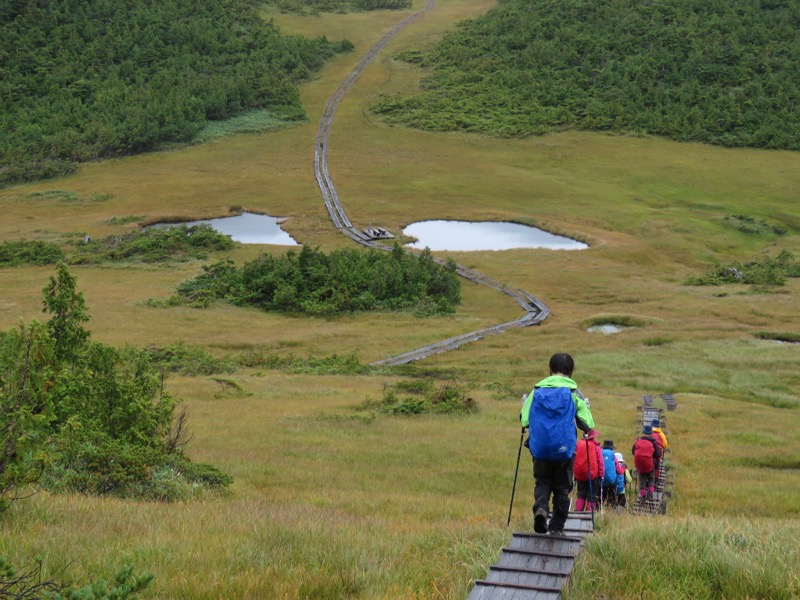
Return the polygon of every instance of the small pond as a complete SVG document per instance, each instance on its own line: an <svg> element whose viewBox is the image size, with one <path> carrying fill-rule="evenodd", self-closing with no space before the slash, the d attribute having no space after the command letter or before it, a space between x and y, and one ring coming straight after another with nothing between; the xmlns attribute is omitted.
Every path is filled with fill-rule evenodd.
<svg viewBox="0 0 800 600"><path fill-rule="evenodd" d="M595 325L588 328L587 331L592 332L598 332L606 334L610 334L617 333L622 331L627 328L625 327L614 324L598 324L600 325Z"/></svg>
<svg viewBox="0 0 800 600"><path fill-rule="evenodd" d="M165 227L184 224L188 226L202 224L208 224L217 231L230 236L235 241L247 244L262 244L296 246L300 245L291 236L280 228L281 218L244 212L235 216L178 223L165 223L153 225L156 227Z"/></svg>
<svg viewBox="0 0 800 600"><path fill-rule="evenodd" d="M403 230L403 234L417 238L417 242L406 244L409 248L455 251L505 250L523 248L539 248L559 250L572 250L587 249L588 245L566 237L555 235L533 227L509 222L475 222L435 220L412 223Z"/></svg>

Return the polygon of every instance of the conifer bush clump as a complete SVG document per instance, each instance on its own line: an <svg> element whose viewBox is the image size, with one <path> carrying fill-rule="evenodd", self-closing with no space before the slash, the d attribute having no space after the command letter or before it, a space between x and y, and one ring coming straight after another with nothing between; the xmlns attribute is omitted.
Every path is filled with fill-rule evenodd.
<svg viewBox="0 0 800 600"><path fill-rule="evenodd" d="M678 140L731 146L800 150L800 120L797 115L800 81L800 39L796 34L800 21L800 8L797 2L741 0L675 0L660 2L608 2L588 0L504 0L479 18L461 23L432 47L405 52L400 57L425 68L421 94L411 97L386 97L372 109L390 122L435 131L470 131L508 137L535 135L562 128L659 135Z"/></svg>
<svg viewBox="0 0 800 600"><path fill-rule="evenodd" d="M262 19L255 4L244 0L217 2L184 2L179 0L111 2L100 0L55 0L46 2L7 1L0 3L0 23L4 24L0 44L0 96L3 100L3 117L0 121L0 185L66 175L75 171L78 163L150 151L168 144L191 142L209 122L222 121L253 110L270 109L281 115L303 115L297 84L319 70L328 58L353 49L350 41L332 42L322 36L315 39L284 35L273 22Z"/></svg>
<svg viewBox="0 0 800 600"><path fill-rule="evenodd" d="M173 298L167 303L187 303L201 308L214 301L225 301L240 305L251 305L270 311L306 313L312 315L327 315L376 310L411 310L421 315L451 314L460 300L460 285L454 261L440 266L427 249L418 256L406 252L396 245L392 252L346 249L333 251L329 254L304 246L300 252L290 251L279 257L264 254L238 269L229 259L202 268L204 273L181 284Z"/></svg>
<svg viewBox="0 0 800 600"><path fill-rule="evenodd" d="M13 267L25 264L34 265L41 265L54 264L63 259L65 255L63 250L55 243L36 240L13 240L0 243L0 267Z"/></svg>
<svg viewBox="0 0 800 600"><path fill-rule="evenodd" d="M150 353L133 348L116 349L91 340L84 324L89 320L82 294L76 292L76 280L70 273L62 262L43 293L44 310L51 318L45 323L36 322L0 333L0 448L0 512L34 486L41 485L52 490L167 500L184 499L207 490L224 491L233 480L210 465L196 466L182 453L189 438L184 414L175 415L177 401L165 389L163 372L154 366Z"/></svg>

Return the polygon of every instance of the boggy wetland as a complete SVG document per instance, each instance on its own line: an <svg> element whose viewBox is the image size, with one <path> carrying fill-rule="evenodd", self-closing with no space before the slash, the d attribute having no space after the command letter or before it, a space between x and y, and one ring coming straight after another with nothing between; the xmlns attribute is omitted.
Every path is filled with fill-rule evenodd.
<svg viewBox="0 0 800 600"><path fill-rule="evenodd" d="M558 350L575 356L575 380L588 398L600 434L628 449L636 436L637 408L643 395L674 394L679 406L669 417L675 487L668 514L650 519L604 513L573 570L569 598L675 598L797 597L800 538L797 428L800 424L798 344L800 332L798 277L692 286L716 267L770 271L781 252L800 255L800 157L795 150L740 148L680 141L636 131L610 133L565 127L531 137L501 137L482 132L425 130L392 123L372 108L387 99L411 97L424 88L425 66L401 58L440 41L457 24L497 9L490 0L440 0L377 54L339 104L328 143L329 173L354 227L383 226L405 245L404 228L425 221L518 223L586 244L584 249L433 250L434 254L538 297L552 312L539 326L507 330L401 368L368 367L371 362L520 317L520 305L497 290L463 281L455 311L385 310L328 315L276 312L217 300L201 307L169 301L179 286L223 260L241 266L301 248L268 244L237 244L179 261L75 261L68 266L85 301L91 340L114 348L144 349L163 358L181 352L215 364L211 370L171 364L163 385L186 415L186 455L193 463L210 465L233 478L226 491L168 501L46 490L15 502L0 515L0 554L20 568L41 561L42 575L82 583L112 578L123 564L154 576L141 598L463 598L495 559L512 531L532 531L530 459L521 463L511 528L505 525L518 446L520 397L547 374L547 359ZM86 240L118 239L154 223L213 219L243 212L280 216L280 227L295 243L327 252L361 249L331 224L314 175L315 134L327 102L366 52L401 20L426 6L417 0L410 9L299 14L265 6L261 13L285 34L351 41L353 51L335 53L297 88L307 118L262 133L241 133L125 157L82 163L73 175L0 187L0 241L35 240L57 244L72 257ZM42 311L42 291L56 271L53 265L0 268L0 325L5 332L47 317ZM461 390L474 411L395 415L378 409L388 396L443 387ZM639 541L652 538L655 526L663 543L648 574L632 569ZM613 336L589 330L615 326Z"/></svg>

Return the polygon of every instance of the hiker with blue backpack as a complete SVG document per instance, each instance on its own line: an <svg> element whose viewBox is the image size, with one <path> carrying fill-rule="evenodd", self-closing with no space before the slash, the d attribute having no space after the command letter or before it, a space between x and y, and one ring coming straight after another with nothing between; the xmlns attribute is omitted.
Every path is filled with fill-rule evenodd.
<svg viewBox="0 0 800 600"><path fill-rule="evenodd" d="M602 482L602 492L603 504L613 507L617 506L617 479L621 476L619 463L615 455L614 445L612 440L604 440L602 451L604 466L604 474Z"/></svg>
<svg viewBox="0 0 800 600"><path fill-rule="evenodd" d="M533 510L534 516L534 531L541 534L548 533L557 536L564 535L563 530L570 508L570 495L573 485L573 464L577 438L576 427L584 432L594 431L594 420L589 409L589 403L578 390L577 385L571 378L575 367L573 358L568 353L556 353L549 359L549 376L537 383L524 402L520 415L522 427L528 427L528 446L533 458L533 473L535 481ZM552 496L552 514L549 508Z"/></svg>

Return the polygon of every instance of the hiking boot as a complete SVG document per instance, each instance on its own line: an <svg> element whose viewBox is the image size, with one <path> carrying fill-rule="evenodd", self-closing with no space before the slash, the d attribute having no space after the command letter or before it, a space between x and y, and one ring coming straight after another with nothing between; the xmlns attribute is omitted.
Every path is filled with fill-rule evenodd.
<svg viewBox="0 0 800 600"><path fill-rule="evenodd" d="M543 534L547 533L547 522L548 510L540 508L535 511L534 522L534 531L537 533Z"/></svg>
<svg viewBox="0 0 800 600"><path fill-rule="evenodd" d="M554 529L549 531L549 535L554 536L558 536L562 537L565 536L563 529Z"/></svg>

